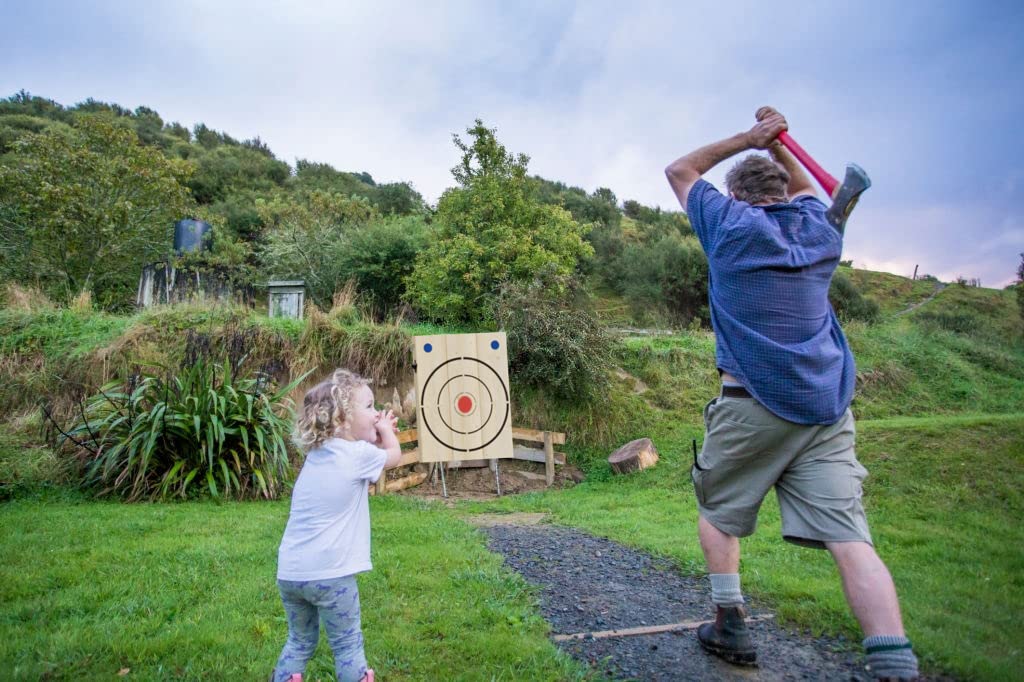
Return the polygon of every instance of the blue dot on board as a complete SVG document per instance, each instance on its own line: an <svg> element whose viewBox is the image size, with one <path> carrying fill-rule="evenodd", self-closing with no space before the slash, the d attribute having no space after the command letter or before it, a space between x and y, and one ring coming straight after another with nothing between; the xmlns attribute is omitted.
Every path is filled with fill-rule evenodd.
<svg viewBox="0 0 1024 682"><path fill-rule="evenodd" d="M428 353L432 351L432 344L428 343L427 342L424 346L424 351Z"/></svg>
<svg viewBox="0 0 1024 682"><path fill-rule="evenodd" d="M493 349L498 349L500 345L498 341L494 339L491 343L492 350Z"/></svg>

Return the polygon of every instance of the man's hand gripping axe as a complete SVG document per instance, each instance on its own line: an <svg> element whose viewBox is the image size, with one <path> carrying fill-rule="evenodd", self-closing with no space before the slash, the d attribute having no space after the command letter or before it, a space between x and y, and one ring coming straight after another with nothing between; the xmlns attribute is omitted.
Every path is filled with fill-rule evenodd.
<svg viewBox="0 0 1024 682"><path fill-rule="evenodd" d="M787 132L783 130L777 138L815 178L829 195L833 202L826 214L828 222L842 234L847 220L860 196L871 184L869 177L861 167L852 163L847 166L844 180L842 184L818 164ZM760 120L772 110L767 107L761 107L755 117Z"/></svg>

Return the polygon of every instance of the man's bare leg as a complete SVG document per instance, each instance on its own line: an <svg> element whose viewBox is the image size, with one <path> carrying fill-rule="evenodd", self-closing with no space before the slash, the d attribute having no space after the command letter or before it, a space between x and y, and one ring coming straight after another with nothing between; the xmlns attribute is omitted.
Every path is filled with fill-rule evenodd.
<svg viewBox="0 0 1024 682"><path fill-rule="evenodd" d="M866 636L881 635L905 635L896 590L889 571L870 544L863 542L834 542L825 544L834 558L841 576L845 597Z"/></svg>
<svg viewBox="0 0 1024 682"><path fill-rule="evenodd" d="M701 515L698 526L699 536L709 573L712 590L712 600L716 607L716 618L714 622L702 624L698 629L697 635L699 643L708 651L730 662L745 665L756 664L756 652L745 622L745 614L738 572L740 550L738 538L722 532Z"/></svg>
<svg viewBox="0 0 1024 682"><path fill-rule="evenodd" d="M871 545L865 542L832 542L825 544L835 560L841 576L845 596L865 635L864 644L868 665L877 678L889 680L912 680L917 678L918 663L904 630L896 590L890 573Z"/></svg>
<svg viewBox="0 0 1024 682"><path fill-rule="evenodd" d="M731 574L738 573L739 566L740 548L739 539L721 531L700 515L698 527L700 542L705 558L709 574Z"/></svg>

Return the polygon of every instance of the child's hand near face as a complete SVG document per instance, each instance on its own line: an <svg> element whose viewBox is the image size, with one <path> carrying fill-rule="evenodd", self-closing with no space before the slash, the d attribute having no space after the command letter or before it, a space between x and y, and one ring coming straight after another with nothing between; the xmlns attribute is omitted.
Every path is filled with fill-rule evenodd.
<svg viewBox="0 0 1024 682"><path fill-rule="evenodd" d="M398 433L397 423L398 419L394 414L392 410L378 412L378 416L375 425L378 436L378 442L384 441L386 434L394 434Z"/></svg>

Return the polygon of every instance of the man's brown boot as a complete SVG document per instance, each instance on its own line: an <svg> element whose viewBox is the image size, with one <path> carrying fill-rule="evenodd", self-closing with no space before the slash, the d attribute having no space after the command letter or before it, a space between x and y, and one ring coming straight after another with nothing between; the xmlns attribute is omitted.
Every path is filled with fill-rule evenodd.
<svg viewBox="0 0 1024 682"><path fill-rule="evenodd" d="M698 641L705 650L731 663L741 665L756 665L756 653L745 620L745 612L742 606L717 606L716 621L700 625L697 631Z"/></svg>

